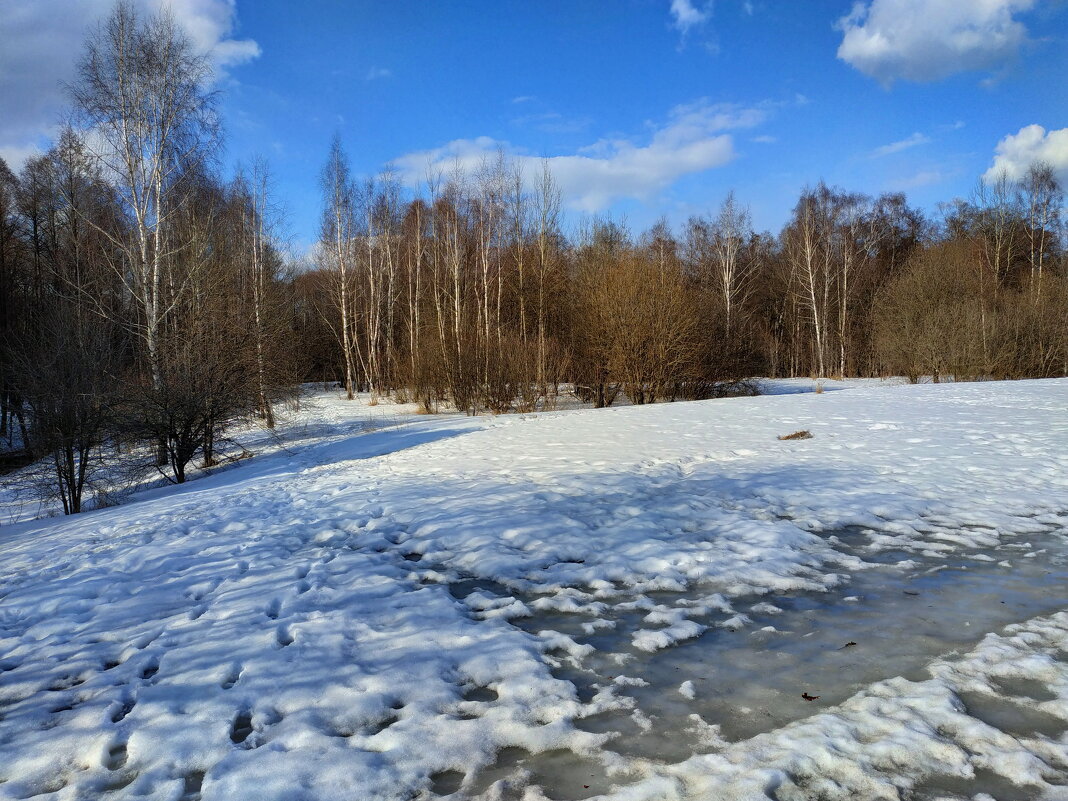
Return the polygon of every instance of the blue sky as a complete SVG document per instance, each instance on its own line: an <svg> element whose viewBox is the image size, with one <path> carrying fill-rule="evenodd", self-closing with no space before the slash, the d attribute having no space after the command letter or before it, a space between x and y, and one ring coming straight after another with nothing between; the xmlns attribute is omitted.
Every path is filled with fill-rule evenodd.
<svg viewBox="0 0 1068 801"><path fill-rule="evenodd" d="M316 238L320 203L317 177L334 132L340 135L357 172L371 174L392 162L412 182L431 164L474 163L500 147L532 164L548 156L573 218L604 212L642 229L663 214L673 223L715 209L730 188L751 207L757 227L778 230L803 187L819 180L868 193L902 190L921 208L968 193L994 162L1015 171L1029 158L1044 157L1068 176L1068 6L1059 0L715 0L585 0L525 2L369 2L249 0L169 0L169 4L221 66L228 163L261 154L269 158L296 247L303 249ZM36 138L0 127L0 154L12 159L48 138L47 118ZM27 1L25 15L45 27L56 23L40 10L53 0ZM15 41L21 22L0 23L0 42ZM0 91L11 66L11 55L0 57ZM86 11L108 7L102 0L83 0Z"/></svg>

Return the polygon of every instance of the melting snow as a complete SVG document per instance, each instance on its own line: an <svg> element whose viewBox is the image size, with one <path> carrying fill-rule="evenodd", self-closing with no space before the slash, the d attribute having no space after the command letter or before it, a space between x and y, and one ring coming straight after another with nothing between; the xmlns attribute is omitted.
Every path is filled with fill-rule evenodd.
<svg viewBox="0 0 1068 801"><path fill-rule="evenodd" d="M319 798L651 799L1061 797L1068 772L1068 381L906 387L852 386L842 391L497 418L414 418L389 429L354 432L356 408L322 396L314 433L185 487L152 490L123 507L0 528L0 798L314 799ZM803 428L813 439L780 442L777 437Z"/></svg>

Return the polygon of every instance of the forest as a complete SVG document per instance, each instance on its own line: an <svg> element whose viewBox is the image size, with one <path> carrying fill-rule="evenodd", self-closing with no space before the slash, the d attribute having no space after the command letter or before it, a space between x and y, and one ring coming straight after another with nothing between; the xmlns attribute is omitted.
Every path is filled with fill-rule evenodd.
<svg viewBox="0 0 1068 801"><path fill-rule="evenodd" d="M415 188L388 169L378 176L355 175L342 142L324 143L321 174L321 241L307 254L290 251L267 160L228 167L211 67L167 14L144 18L122 3L89 39L69 92L69 119L51 149L14 172L0 160L0 428L10 464L40 461L65 512L78 512L106 453L151 461L167 479L181 484L190 464L214 465L217 444L234 425L256 419L271 428L278 405L297 401L302 382L337 383L346 393L418 403L426 414L447 408L474 414L553 409L564 392L598 408L754 392L753 377L908 376L910 380L985 380L1068 375L1068 269L1063 188L1051 166L1036 162L1026 173L979 181L973 194L926 214L898 193L876 195L819 184L803 190L779 233L754 231L746 205L733 193L709 200L709 211L674 228L664 221L642 232L610 218L575 218L565 207L547 161L534 175L503 153L476 166L432 172Z"/></svg>

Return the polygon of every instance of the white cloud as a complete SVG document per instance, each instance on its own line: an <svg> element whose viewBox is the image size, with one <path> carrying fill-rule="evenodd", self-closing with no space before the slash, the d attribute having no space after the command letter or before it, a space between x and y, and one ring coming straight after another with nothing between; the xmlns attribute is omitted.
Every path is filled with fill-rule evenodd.
<svg viewBox="0 0 1068 801"><path fill-rule="evenodd" d="M850 14L840 19L837 26L844 34L837 56L862 72L888 85L896 79L932 81L963 71L992 68L1013 56L1027 39L1027 30L1013 15L1031 8L1036 0L866 0L855 3Z"/></svg>
<svg viewBox="0 0 1068 801"><path fill-rule="evenodd" d="M62 84L74 77L75 64L82 51L84 37L96 22L111 12L115 0L34 0L30 2L4 4L0 19L0 95L3 99L3 112L0 116L0 153L12 156L16 170L33 148L41 146L54 134L66 103ZM209 55L220 72L259 56L260 50L257 42L232 38L236 20L235 0L134 0L141 12L154 12L162 6L169 7L198 50Z"/></svg>
<svg viewBox="0 0 1068 801"><path fill-rule="evenodd" d="M0 157L13 171L17 171L31 158L41 155L42 151L41 148L31 144L26 146L0 146Z"/></svg>
<svg viewBox="0 0 1068 801"><path fill-rule="evenodd" d="M139 4L152 11L161 6L168 7L188 34L197 50L210 56L217 69L221 70L241 64L258 57L262 53L256 41L246 39L240 40L231 38L236 22L236 0L140 0Z"/></svg>
<svg viewBox="0 0 1068 801"><path fill-rule="evenodd" d="M982 177L989 182L1004 173L1010 179L1015 180L1021 178L1032 164L1039 161L1049 163L1064 181L1068 181L1068 128L1047 131L1040 125L1034 124L1021 128L1018 133L1007 135L996 145L994 163Z"/></svg>
<svg viewBox="0 0 1068 801"><path fill-rule="evenodd" d="M767 119L769 106L748 107L700 101L673 109L666 124L655 126L647 144L642 145L626 139L602 139L572 154L548 157L547 161L564 199L571 208L587 212L599 212L620 198L645 199L669 186L681 177L724 165L735 158L733 136L726 131L753 127ZM499 150L507 150L531 178L540 168L542 159L510 148L507 143L488 137L453 141L439 148L408 154L395 160L394 165L407 182L415 184L425 179L427 172L446 172L458 168L469 174L475 171L484 159L493 158Z"/></svg>
<svg viewBox="0 0 1068 801"><path fill-rule="evenodd" d="M710 4L702 7L696 6L692 0L671 0L670 11L675 27L685 34L692 28L704 24L711 16L711 8Z"/></svg>
<svg viewBox="0 0 1068 801"><path fill-rule="evenodd" d="M921 133L917 132L904 139L876 148L872 153L872 157L880 157L890 155L921 145L929 143L932 141L929 137Z"/></svg>

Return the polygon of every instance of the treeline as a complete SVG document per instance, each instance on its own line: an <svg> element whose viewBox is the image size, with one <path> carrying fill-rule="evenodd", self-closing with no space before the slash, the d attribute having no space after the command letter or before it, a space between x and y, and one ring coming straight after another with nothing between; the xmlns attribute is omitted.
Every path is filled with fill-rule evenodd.
<svg viewBox="0 0 1068 801"><path fill-rule="evenodd" d="M947 204L930 220L897 193L871 197L821 185L804 190L780 234L758 233L732 193L712 214L692 218L676 231L663 222L640 234L608 219L593 219L568 232L548 162L533 172L501 155L471 169L432 173L415 193L389 172L372 179L355 176L339 141L333 142L319 177L323 195L322 238L308 260L286 264L265 161L222 178L220 131L209 66L166 13L144 19L123 2L89 39L71 93L71 119L51 150L13 174L0 160L0 436L27 461L34 460L44 488L72 514L88 495L107 501L102 465L154 466L178 483L194 461L211 466L230 427L252 419L273 427L275 410L304 381L338 382L347 392L419 403L427 413L447 406L471 413L551 409L564 391L600 408L623 398L638 404L749 391L752 376L927 376L963 379L1042 377L1068 374L1068 281L1062 189L1051 167L1036 163L1020 180L982 182L971 200Z"/></svg>
<svg viewBox="0 0 1068 801"><path fill-rule="evenodd" d="M737 392L751 376L952 376L958 379L1064 376L1068 370L1067 291L1062 189L1049 165L1035 164L1019 182L1002 178L979 187L973 200L945 205L938 220L927 219L898 193L872 197L819 185L803 192L779 236L753 231L747 210L730 193L715 214L691 218L677 233L661 222L639 236L612 220L591 220L569 238L561 228L559 194L547 164L533 177L501 155L471 171L432 175L420 195L409 199L389 172L373 180L354 181L339 142L334 142L322 179L324 198L323 233L315 269L298 277L298 295L319 311L304 330L310 359L326 376L341 376L350 396L357 390L417 400L428 412L445 403L470 412L551 409L562 387L599 407L621 396L636 404Z"/></svg>

